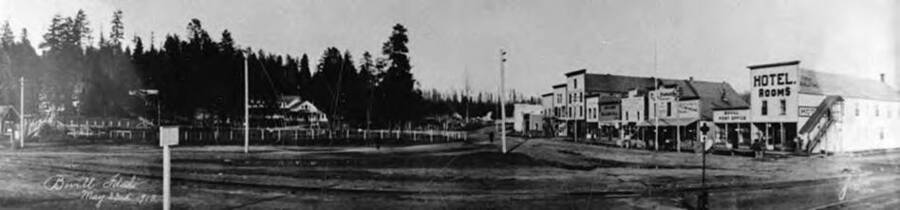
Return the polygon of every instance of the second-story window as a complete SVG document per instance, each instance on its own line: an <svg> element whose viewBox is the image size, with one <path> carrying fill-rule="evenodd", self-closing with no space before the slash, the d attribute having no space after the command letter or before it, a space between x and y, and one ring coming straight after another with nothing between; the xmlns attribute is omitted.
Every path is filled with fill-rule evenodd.
<svg viewBox="0 0 900 210"><path fill-rule="evenodd" d="M578 80L576 79L574 79L574 89L578 89Z"/></svg>
<svg viewBox="0 0 900 210"><path fill-rule="evenodd" d="M667 117L671 117L672 115L672 106L671 102L667 102Z"/></svg>
<svg viewBox="0 0 900 210"><path fill-rule="evenodd" d="M766 116L768 113L768 104L766 100L763 100L761 106L761 114L762 116Z"/></svg>
<svg viewBox="0 0 900 210"><path fill-rule="evenodd" d="M875 115L877 118L880 114L880 106L876 105L875 106Z"/></svg>
<svg viewBox="0 0 900 210"><path fill-rule="evenodd" d="M786 111L787 109L786 105L786 101L785 99L781 99L780 102L780 115L786 115Z"/></svg>

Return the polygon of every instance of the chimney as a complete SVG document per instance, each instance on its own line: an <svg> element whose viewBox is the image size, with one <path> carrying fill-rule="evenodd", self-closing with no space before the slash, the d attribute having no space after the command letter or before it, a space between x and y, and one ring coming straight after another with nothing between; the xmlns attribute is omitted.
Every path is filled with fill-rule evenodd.
<svg viewBox="0 0 900 210"><path fill-rule="evenodd" d="M689 78L689 81L693 81L693 77L691 75Z"/></svg>
<svg viewBox="0 0 900 210"><path fill-rule="evenodd" d="M883 83L885 83L885 75L886 74L882 73L880 75L880 81Z"/></svg>

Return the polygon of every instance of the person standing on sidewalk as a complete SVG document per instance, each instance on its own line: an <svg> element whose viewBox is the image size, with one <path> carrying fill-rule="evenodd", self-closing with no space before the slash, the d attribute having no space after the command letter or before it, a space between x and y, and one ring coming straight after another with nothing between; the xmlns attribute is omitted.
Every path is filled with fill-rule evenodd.
<svg viewBox="0 0 900 210"><path fill-rule="evenodd" d="M493 132L489 132L488 134L490 143L493 143L494 138L494 134Z"/></svg>
<svg viewBox="0 0 900 210"><path fill-rule="evenodd" d="M754 159L761 159L761 151L760 142L757 138L757 140L754 140L753 144L751 145L751 149L754 153Z"/></svg>

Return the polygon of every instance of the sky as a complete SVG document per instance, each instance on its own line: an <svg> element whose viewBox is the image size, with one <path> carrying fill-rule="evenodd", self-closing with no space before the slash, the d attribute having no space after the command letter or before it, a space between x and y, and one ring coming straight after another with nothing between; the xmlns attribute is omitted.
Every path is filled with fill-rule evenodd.
<svg viewBox="0 0 900 210"><path fill-rule="evenodd" d="M248 1L228 0L164 0L148 1L126 0L0 0L0 20L8 20L17 33L23 27L28 29L33 44L39 45L54 13L72 17L78 9L85 9L95 33L108 30L113 10L123 10L126 36L138 35L147 43L153 33L158 47L166 33L184 35L188 21L197 17L216 40L224 29L231 31L237 44L276 53L297 56L307 53L316 62L325 49L332 46L349 51L358 59L365 50L378 55L394 24L399 23L408 27L410 55L415 77L423 89L462 90L468 81L473 91L495 91L499 82L499 49L508 51L506 85L530 97L551 91L551 85L562 83L566 72L585 68L591 73L643 76L728 82L739 91L748 91L750 80L747 65L799 60L804 68L878 80L881 73L886 74L889 84L899 84L898 43L895 38L900 32L900 3L889 0L852 1L818 0L570 0L561 1L541 0L261 0Z"/></svg>

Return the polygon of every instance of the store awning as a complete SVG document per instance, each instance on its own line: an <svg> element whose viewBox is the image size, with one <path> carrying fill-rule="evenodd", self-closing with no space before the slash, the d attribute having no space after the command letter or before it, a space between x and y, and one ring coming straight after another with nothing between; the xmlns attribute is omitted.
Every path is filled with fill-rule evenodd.
<svg viewBox="0 0 900 210"><path fill-rule="evenodd" d="M664 122L668 125L671 126L684 126L688 125L697 121L699 119L693 118L694 119L688 118L684 119L660 119L661 123Z"/></svg>
<svg viewBox="0 0 900 210"><path fill-rule="evenodd" d="M654 121L650 121L647 120L643 121L637 122L636 126L654 126L656 125ZM662 125L661 123L660 125Z"/></svg>
<svg viewBox="0 0 900 210"><path fill-rule="evenodd" d="M599 120L598 125L603 126L615 126L620 123L618 122L620 121L600 121Z"/></svg>
<svg viewBox="0 0 900 210"><path fill-rule="evenodd" d="M683 119L659 119L658 121L658 125L661 126L684 126L688 125L697 121L699 119L693 118L687 118ZM639 122L638 122L637 126L656 126L657 121L655 120L647 120Z"/></svg>

